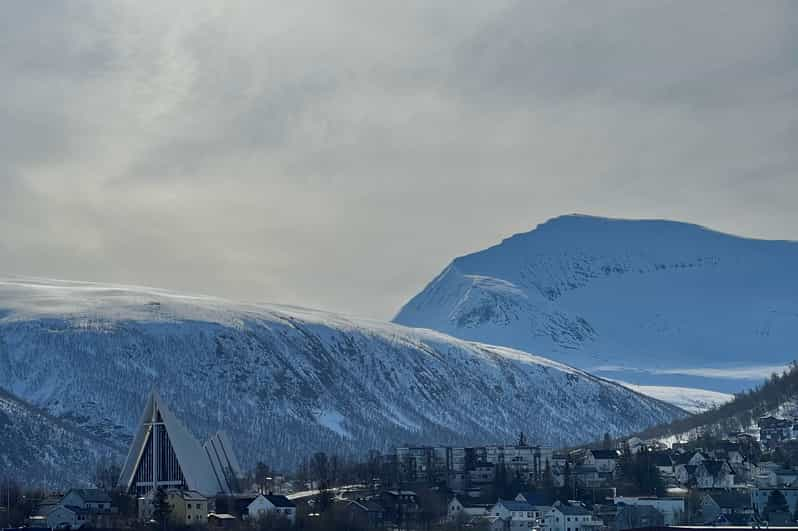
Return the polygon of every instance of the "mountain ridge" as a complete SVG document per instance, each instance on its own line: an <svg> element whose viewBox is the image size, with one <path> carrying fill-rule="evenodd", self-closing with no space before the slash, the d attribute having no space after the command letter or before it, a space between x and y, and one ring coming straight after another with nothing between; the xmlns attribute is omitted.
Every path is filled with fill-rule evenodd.
<svg viewBox="0 0 798 531"><path fill-rule="evenodd" d="M699 225L663 220L623 220L581 215L566 215L547 221L528 232L515 234L488 248L453 259L426 287L404 305L393 321L408 326L435 329L460 338L542 353L549 357L610 378L646 385L700 387L729 393L753 385L790 360L798 323L798 282L785 273L798 266L798 243L786 240L758 240L715 231ZM751 368L751 352L757 352L757 364L767 368L753 377L735 377L730 371ZM717 377L717 368L729 372L729 377Z"/></svg>
<svg viewBox="0 0 798 531"><path fill-rule="evenodd" d="M321 450L352 455L407 442L464 445L478 442L511 440L519 430L526 430L534 442L558 446L588 440L605 431L618 435L684 416L684 411L561 363L512 349L459 340L434 331L416 330L389 323L355 319L316 310L236 303L213 297L187 295L151 288L16 278L0 280L0 386L53 416L82 429L115 440L129 440L147 394L154 386L199 439L221 429L228 431L245 467L261 460L279 468L295 466L302 458Z"/></svg>

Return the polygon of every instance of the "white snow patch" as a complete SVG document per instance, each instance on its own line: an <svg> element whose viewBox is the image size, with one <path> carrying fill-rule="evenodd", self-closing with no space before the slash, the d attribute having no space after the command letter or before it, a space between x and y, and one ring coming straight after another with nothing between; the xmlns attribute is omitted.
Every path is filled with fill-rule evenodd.
<svg viewBox="0 0 798 531"><path fill-rule="evenodd" d="M636 385L621 381L616 382L640 393L663 401L677 406L691 413L699 413L732 400L735 395L702 389L666 386Z"/></svg>
<svg viewBox="0 0 798 531"><path fill-rule="evenodd" d="M351 435L348 430L344 427L345 417L335 410L327 410L325 411L320 411L317 417L317 422L322 426L332 431L345 438L351 438Z"/></svg>
<svg viewBox="0 0 798 531"><path fill-rule="evenodd" d="M421 430L421 428L418 424L411 421L404 415L396 410L392 408L389 412L391 416L386 416L387 420L403 428L413 432L417 432Z"/></svg>

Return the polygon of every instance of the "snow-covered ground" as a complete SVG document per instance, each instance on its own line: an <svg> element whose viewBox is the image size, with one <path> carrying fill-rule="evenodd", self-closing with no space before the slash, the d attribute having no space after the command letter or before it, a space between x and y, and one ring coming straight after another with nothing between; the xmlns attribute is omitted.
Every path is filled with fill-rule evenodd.
<svg viewBox="0 0 798 531"><path fill-rule="evenodd" d="M619 220L573 215L553 219L528 232L510 237L496 246L456 259L401 309L394 321L405 325L433 329L462 338L539 353L598 375L643 385L697 388L730 393L752 387L793 360L798 336L798 257L798 242L747 239L717 232L695 225L659 220Z"/></svg>
<svg viewBox="0 0 798 531"><path fill-rule="evenodd" d="M149 288L35 279L0 278L0 387L78 427L117 440L130 435L149 391L155 386L174 412L201 438L220 429L228 431L245 467L261 460L277 467L290 466L316 451L363 455L370 449L387 450L398 443L465 444L511 441L523 430L536 442L559 447L597 439L606 431L616 437L682 416L682 411L556 361L508 348L464 341L434 331L412 329L389 323L354 319L330 313L283 306L242 304L211 297L192 296Z"/></svg>
<svg viewBox="0 0 798 531"><path fill-rule="evenodd" d="M734 395L720 392L681 387L657 386L651 386L637 385L619 381L623 385L640 393L650 396L677 406L691 413L699 413L732 400Z"/></svg>

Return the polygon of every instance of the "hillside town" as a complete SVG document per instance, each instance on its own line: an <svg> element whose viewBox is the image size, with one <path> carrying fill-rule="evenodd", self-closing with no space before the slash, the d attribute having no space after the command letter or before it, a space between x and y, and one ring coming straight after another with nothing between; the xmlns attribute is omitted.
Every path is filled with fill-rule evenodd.
<svg viewBox="0 0 798 531"><path fill-rule="evenodd" d="M8 528L51 529L173 529L195 527L226 529L457 529L473 528L494 531L602 531L687 525L739 526L798 526L798 420L764 415L755 430L670 442L639 437L613 441L607 433L597 445L559 451L530 443L523 432L513 444L466 447L407 445L387 454L372 452L365 460L353 461L322 453L313 454L294 475L278 474L262 462L250 473L243 473L229 438L220 431L201 445L155 391L149 397L125 464L99 473L93 488L73 488L62 492L24 491L6 484L0 521Z"/></svg>

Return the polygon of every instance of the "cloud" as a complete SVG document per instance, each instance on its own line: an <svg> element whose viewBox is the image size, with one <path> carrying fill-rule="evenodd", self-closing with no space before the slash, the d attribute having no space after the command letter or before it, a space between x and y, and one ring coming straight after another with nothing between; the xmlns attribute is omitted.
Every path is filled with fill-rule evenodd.
<svg viewBox="0 0 798 531"><path fill-rule="evenodd" d="M9 2L0 28L0 140L0 262L8 273L154 285L245 299L297 304L386 318L456 255L481 248L561 213L577 211L601 215L678 218L745 235L796 239L798 92L796 5L771 1L765 6L739 2L590 4L566 2L408 2L384 4L354 0L350 2L177 2L166 5L83 1L64 4Z"/></svg>

